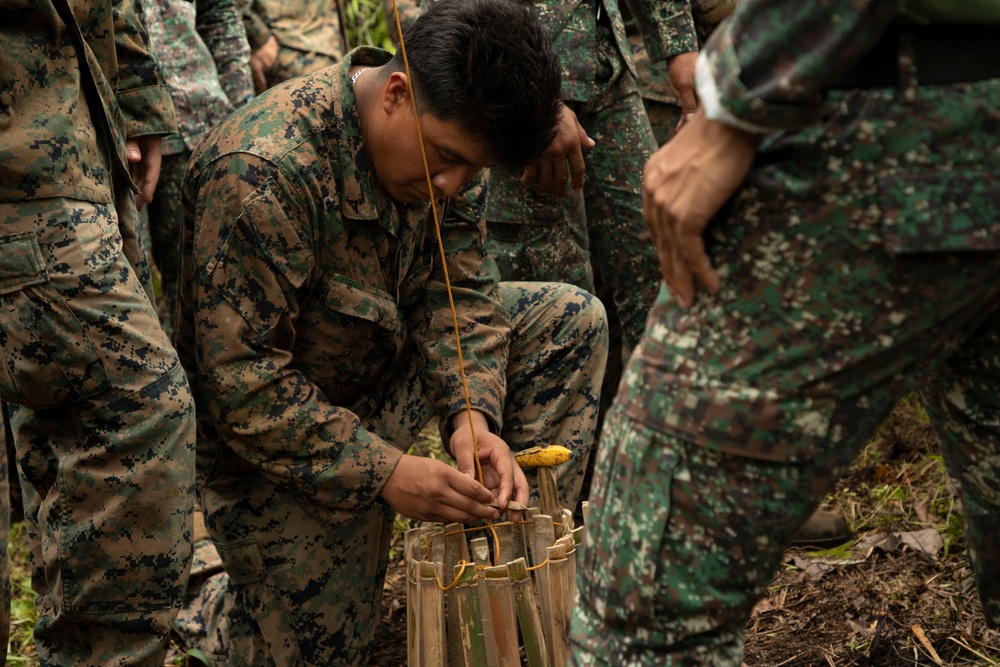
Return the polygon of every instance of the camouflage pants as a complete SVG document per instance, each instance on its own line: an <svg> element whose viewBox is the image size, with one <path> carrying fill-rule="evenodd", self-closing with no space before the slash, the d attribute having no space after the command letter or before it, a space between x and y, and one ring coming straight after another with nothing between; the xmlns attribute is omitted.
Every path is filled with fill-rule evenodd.
<svg viewBox="0 0 1000 667"><path fill-rule="evenodd" d="M611 290L621 322L626 356L642 336L648 309L655 297L659 275L655 251L643 220L640 189L643 165L656 147L635 81L618 52L609 31L599 31L597 93L591 101L570 103L584 129L597 145L586 154L586 179L582 195L569 195L561 202L538 196L521 184L521 174L495 167L491 172L489 201L486 215L488 227L487 248L496 258L503 280L538 280L567 282L594 293L592 261Z"/></svg>
<svg viewBox="0 0 1000 667"><path fill-rule="evenodd" d="M969 551L987 620L1000 625L1000 208L994 181L1000 165L995 139L1000 130L1000 80L971 85L833 93L829 113L816 128L767 139L742 190L709 228L707 247L724 283L716 297L701 291L691 311L681 310L663 291L652 310L645 338L633 355L602 434L579 582L581 594L573 625L574 665L740 665L745 624L796 531L845 471L866 440L905 393L917 389L936 429L950 474L960 482Z"/></svg>
<svg viewBox="0 0 1000 667"><path fill-rule="evenodd" d="M160 277L160 292L157 304L161 323L169 338L173 334L172 321L176 301L179 266L179 244L183 219L181 188L190 152L186 151L181 153L163 156L155 198L147 207L149 218L151 245L149 250Z"/></svg>
<svg viewBox="0 0 1000 667"><path fill-rule="evenodd" d="M661 146L669 141L676 133L676 127L682 116L680 105L644 98L643 103L657 144Z"/></svg>
<svg viewBox="0 0 1000 667"><path fill-rule="evenodd" d="M199 544L198 576L207 575L180 615L175 629L183 645L199 647L216 665L366 665L376 627L394 511L383 500L332 520L327 509L309 506L221 448L216 465L202 492L208 526L225 567L224 575L213 571L211 548ZM574 451L573 459L559 468L557 479L566 504L575 502L593 443L600 381L607 355L605 312L598 299L567 285L538 283L501 283L500 293L513 324L501 436L516 450L539 444L560 443ZM385 388L370 410L356 410L367 426L405 451L433 415L422 388L415 358Z"/></svg>
<svg viewBox="0 0 1000 667"><path fill-rule="evenodd" d="M281 45L277 58L271 68L266 74L267 84L269 88L290 79L312 73L324 68L336 65L341 59L324 53L302 51Z"/></svg>
<svg viewBox="0 0 1000 667"><path fill-rule="evenodd" d="M0 205L0 350L0 392L9 417L23 491L38 619L35 640L42 665L163 665L170 625L184 593L190 557L190 528L194 477L194 421L192 397L176 355L159 326L148 292L148 272L138 240L134 206L127 190L122 207L56 198Z"/></svg>

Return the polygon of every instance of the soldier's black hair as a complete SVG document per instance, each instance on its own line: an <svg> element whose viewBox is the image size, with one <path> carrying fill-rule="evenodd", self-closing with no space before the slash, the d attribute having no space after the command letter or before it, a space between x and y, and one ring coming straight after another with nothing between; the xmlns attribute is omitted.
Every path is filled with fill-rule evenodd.
<svg viewBox="0 0 1000 667"><path fill-rule="evenodd" d="M456 122L463 130L483 141L488 154L506 167L519 169L537 159L554 139L559 119L560 66L552 44L533 14L514 0L437 0L403 34L419 112L432 114L439 119ZM403 71L401 48L389 65L393 69Z"/></svg>

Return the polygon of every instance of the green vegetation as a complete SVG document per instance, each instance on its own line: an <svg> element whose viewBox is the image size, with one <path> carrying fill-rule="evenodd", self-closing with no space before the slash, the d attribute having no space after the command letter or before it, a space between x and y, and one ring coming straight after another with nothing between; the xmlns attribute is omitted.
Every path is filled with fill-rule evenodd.
<svg viewBox="0 0 1000 667"><path fill-rule="evenodd" d="M394 46L387 29L385 13L381 0L347 0L343 5L343 15L346 19L346 33L349 49L362 45L377 46L394 52Z"/></svg>

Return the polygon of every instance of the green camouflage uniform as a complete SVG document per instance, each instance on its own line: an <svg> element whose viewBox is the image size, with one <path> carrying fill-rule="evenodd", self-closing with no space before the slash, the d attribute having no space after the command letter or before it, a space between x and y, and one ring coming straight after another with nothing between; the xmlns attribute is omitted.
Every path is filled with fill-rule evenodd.
<svg viewBox="0 0 1000 667"><path fill-rule="evenodd" d="M703 51L698 80L703 106L716 106L749 127L781 130L765 136L746 183L706 231L706 244L723 286L715 297L702 290L691 310L683 310L662 291L604 428L598 456L589 525L579 572L580 600L573 623L574 665L740 665L745 623L799 527L848 467L866 440L904 393L916 389L933 420L950 473L960 482L969 551L988 622L1000 625L1000 201L997 176L1000 172L1000 80L918 87L907 74L898 87L835 90L823 95L852 59L867 51L894 18L898 4L891 0L832 0L804 9L800 2L743 0L730 21L722 23Z"/></svg>
<svg viewBox="0 0 1000 667"><path fill-rule="evenodd" d="M130 4L98 0L4 1L0 3L0 297L4 312L0 322L0 396L7 405L25 501L38 620L34 636L42 665L163 665L169 624L181 602L189 566L194 472L194 416L190 391L174 351L156 319L148 268L137 232L137 219L125 154L125 138L175 131L171 103L154 62L146 51L146 37Z"/></svg>
<svg viewBox="0 0 1000 667"><path fill-rule="evenodd" d="M685 0L681 2L664 3L671 9L665 22L669 38L668 48L663 54L667 60L655 61L651 60L645 46L642 35L642 27L628 10L629 2L622 6L628 42L636 69L638 85L649 121L658 144L662 145L674 136L681 114L680 96L670 81L667 66L670 58L699 48L719 23L732 12L737 0ZM659 39L659 31L648 32L650 39ZM690 40L693 34L695 41Z"/></svg>
<svg viewBox="0 0 1000 667"><path fill-rule="evenodd" d="M640 191L643 164L656 147L636 85L635 76L617 0L539 0L530 4L551 36L562 63L562 97L597 146L586 152L586 180L583 193L570 194L562 201L538 196L521 184L521 174L499 168L492 170L487 217L489 231L488 244L505 280L557 280L595 292L593 265L609 288L623 329L623 351L627 354L638 341L644 328L647 311L655 296L658 275L655 251L642 219Z"/></svg>
<svg viewBox="0 0 1000 667"><path fill-rule="evenodd" d="M241 9L249 43L254 51L274 36L279 44L279 53L273 66L266 74L268 88L291 78L314 72L337 63L341 60L345 50L336 0L236 0Z"/></svg>
<svg viewBox="0 0 1000 667"><path fill-rule="evenodd" d="M389 60L388 52L365 47L349 53L341 65L279 86L245 106L212 132L193 161L184 187L185 220L178 347L194 382L201 417L198 447L199 488L209 528L229 577L213 577L204 595L190 600L210 610L201 617L227 624L227 630L195 625L186 634L220 664L364 664L373 638L394 511L378 494L404 452L435 413L445 422L465 408L447 296L428 204L397 206L379 184L367 156L349 77L350 66L380 66ZM593 296L564 284L497 283L495 264L484 255L483 179L476 179L457 199L441 201L442 233L462 336L470 397L513 449L557 441L575 452L558 476L565 500L574 504L593 442L600 380L607 353L605 310Z"/></svg>
<svg viewBox="0 0 1000 667"><path fill-rule="evenodd" d="M163 159L155 198L147 207L152 245L149 250L160 276L159 307L161 321L168 336L172 334L171 318L176 299L179 237L182 224L181 185L193 147L205 132L253 96L253 83L249 65L249 46L240 14L233 0L137 0L136 5L149 36L150 48L157 58L177 114L178 132L164 138L162 147Z"/></svg>

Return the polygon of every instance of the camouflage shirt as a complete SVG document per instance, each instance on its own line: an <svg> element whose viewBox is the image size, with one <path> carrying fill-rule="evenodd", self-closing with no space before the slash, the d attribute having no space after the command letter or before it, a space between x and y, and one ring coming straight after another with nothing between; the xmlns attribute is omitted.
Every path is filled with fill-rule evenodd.
<svg viewBox="0 0 1000 667"><path fill-rule="evenodd" d="M117 169L122 177L128 178L125 138L154 134L167 134L175 131L174 110L154 59L148 53L146 35L130 3L124 0L0 0L0 202L63 196L102 204L111 202L110 169ZM110 137L115 153L111 166L102 144L104 136Z"/></svg>
<svg viewBox="0 0 1000 667"><path fill-rule="evenodd" d="M342 37L336 0L236 0L242 12L249 42L253 49L258 49L273 35L281 45L302 51L319 53L339 59L343 55Z"/></svg>
<svg viewBox="0 0 1000 667"><path fill-rule="evenodd" d="M364 46L351 52L339 65L279 85L245 105L207 136L192 159L184 190L185 220L177 347L194 381L200 413L224 444L269 476L321 506L347 510L372 501L403 453L364 427L364 416L380 401L379 387L400 363L421 363L426 395L443 418L464 410L450 310L428 203L406 206L394 203L378 181L367 154L349 76L351 65L380 66L391 54ZM473 404L500 425L510 324L496 294L497 266L485 256L485 224L481 216L483 179L474 180L458 198L439 202L444 247L462 333L463 352Z"/></svg>
<svg viewBox="0 0 1000 667"><path fill-rule="evenodd" d="M716 88L706 96L718 99L718 104L736 119L757 127L775 129L802 127L816 121L821 110L825 92L845 70L874 44L897 15L898 0L825 0L821 11L798 11L799 4L789 0L766 3L759 0L743 0L729 21L722 24L705 46L702 70L699 74L699 93L709 78Z"/></svg>
<svg viewBox="0 0 1000 667"><path fill-rule="evenodd" d="M173 101L178 121L178 133L164 138L163 154L173 154L192 149L201 135L254 95L253 83L249 65L250 50L240 13L233 0L135 0L149 35L150 45L158 60Z"/></svg>

